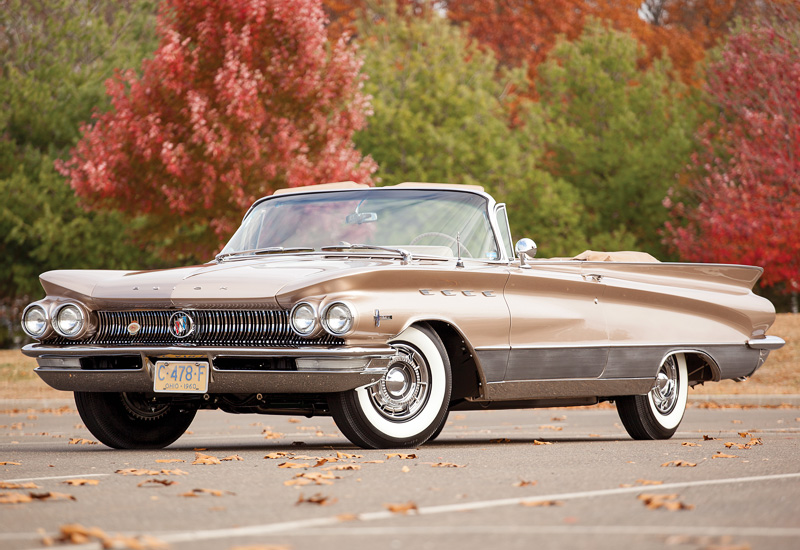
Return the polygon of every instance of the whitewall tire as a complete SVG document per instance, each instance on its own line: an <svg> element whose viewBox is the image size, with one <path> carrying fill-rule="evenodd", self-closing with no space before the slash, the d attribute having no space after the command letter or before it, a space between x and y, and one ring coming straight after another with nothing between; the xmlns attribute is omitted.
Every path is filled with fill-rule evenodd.
<svg viewBox="0 0 800 550"><path fill-rule="evenodd" d="M452 385L449 359L441 340L433 329L426 325L418 324L405 330L391 344L397 352L388 367L386 375L379 381L368 386L329 396L329 408L338 427L352 443L365 448L397 448L418 446L428 440L442 425L447 414Z"/></svg>

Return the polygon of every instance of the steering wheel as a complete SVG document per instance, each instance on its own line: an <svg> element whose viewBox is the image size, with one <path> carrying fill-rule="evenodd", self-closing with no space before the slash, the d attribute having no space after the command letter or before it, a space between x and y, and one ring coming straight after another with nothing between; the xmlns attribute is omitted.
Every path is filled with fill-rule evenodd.
<svg viewBox="0 0 800 550"><path fill-rule="evenodd" d="M439 232L425 232L414 237L409 244L410 246L415 244L424 238L429 237L441 237L451 242L460 246L460 250L469 258L473 258L473 256L467 247L457 239L449 235Z"/></svg>

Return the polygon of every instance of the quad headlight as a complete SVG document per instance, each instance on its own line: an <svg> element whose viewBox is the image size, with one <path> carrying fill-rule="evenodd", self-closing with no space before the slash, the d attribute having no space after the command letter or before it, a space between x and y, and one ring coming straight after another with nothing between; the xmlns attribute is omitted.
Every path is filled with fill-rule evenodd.
<svg viewBox="0 0 800 550"><path fill-rule="evenodd" d="M67 338L73 338L80 334L85 325L86 316L81 308L74 304L66 304L59 307L56 311L52 322L54 330L60 335Z"/></svg>
<svg viewBox="0 0 800 550"><path fill-rule="evenodd" d="M294 306L290 314L290 321L292 329L300 336L305 337L309 337L315 333L317 329L317 317L315 308L307 303L303 302Z"/></svg>
<svg viewBox="0 0 800 550"><path fill-rule="evenodd" d="M49 320L47 311L41 305L35 304L31 304L24 310L22 318L22 327L25 333L34 338L41 338L47 331L49 327Z"/></svg>
<svg viewBox="0 0 800 550"><path fill-rule="evenodd" d="M325 329L330 333L337 336L345 334L352 329L354 322L354 314L347 304L340 302L334 302L326 307L322 316L322 322Z"/></svg>

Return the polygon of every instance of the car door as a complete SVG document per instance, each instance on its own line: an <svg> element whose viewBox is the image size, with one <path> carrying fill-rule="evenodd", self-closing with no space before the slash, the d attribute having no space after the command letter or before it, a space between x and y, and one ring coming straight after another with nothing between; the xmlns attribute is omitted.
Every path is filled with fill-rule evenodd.
<svg viewBox="0 0 800 550"><path fill-rule="evenodd" d="M600 304L604 287L597 279L581 274L581 262L565 261L533 261L531 269L512 265L504 294L511 315L510 350L504 380L508 382L531 380L592 379L599 377L605 367L608 356L608 334Z"/></svg>

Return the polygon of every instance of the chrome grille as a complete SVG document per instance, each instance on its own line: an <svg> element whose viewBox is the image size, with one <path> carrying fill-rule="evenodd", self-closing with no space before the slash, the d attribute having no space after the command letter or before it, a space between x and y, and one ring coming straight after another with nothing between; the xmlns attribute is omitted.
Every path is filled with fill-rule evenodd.
<svg viewBox="0 0 800 550"><path fill-rule="evenodd" d="M170 317L178 310L153 310L149 311L97 311L98 331L88 340L75 341L62 338L49 342L55 344L154 345L171 345L190 344L206 346L255 347L322 345L342 345L344 340L328 335L315 339L302 339L292 331L289 322L289 312L280 310L183 310L193 318L194 331L185 338L177 338L169 332ZM141 327L138 333L130 336L128 326L136 321Z"/></svg>

